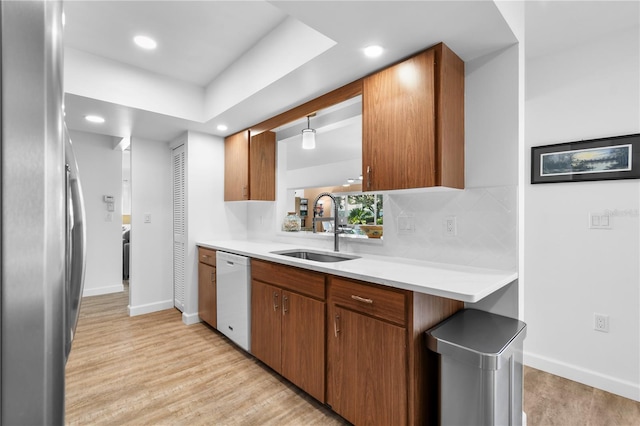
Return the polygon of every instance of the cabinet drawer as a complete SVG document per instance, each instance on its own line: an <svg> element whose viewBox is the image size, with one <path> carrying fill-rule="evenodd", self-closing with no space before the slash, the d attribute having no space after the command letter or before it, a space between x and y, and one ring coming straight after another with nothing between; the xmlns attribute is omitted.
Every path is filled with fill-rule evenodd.
<svg viewBox="0 0 640 426"><path fill-rule="evenodd" d="M214 250L209 249L201 247L199 247L199 262L207 264L211 266L216 266L216 251Z"/></svg>
<svg viewBox="0 0 640 426"><path fill-rule="evenodd" d="M402 290L398 290L373 284L368 284L336 277L331 277L330 295L331 303L379 318L401 325L406 325L406 292Z"/></svg>
<svg viewBox="0 0 640 426"><path fill-rule="evenodd" d="M310 271L304 269L293 267L252 259L251 268L252 279L259 280L271 284L308 296L323 300L325 299L325 275L321 273Z"/></svg>

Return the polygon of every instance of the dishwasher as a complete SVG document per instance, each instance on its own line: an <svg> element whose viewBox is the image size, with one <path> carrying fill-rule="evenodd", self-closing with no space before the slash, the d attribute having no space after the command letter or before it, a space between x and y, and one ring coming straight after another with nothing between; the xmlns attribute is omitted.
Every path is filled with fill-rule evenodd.
<svg viewBox="0 0 640 426"><path fill-rule="evenodd" d="M250 311L251 287L250 258L224 252L217 251L216 258L217 329L235 343L246 351L250 353L250 336L251 320Z"/></svg>

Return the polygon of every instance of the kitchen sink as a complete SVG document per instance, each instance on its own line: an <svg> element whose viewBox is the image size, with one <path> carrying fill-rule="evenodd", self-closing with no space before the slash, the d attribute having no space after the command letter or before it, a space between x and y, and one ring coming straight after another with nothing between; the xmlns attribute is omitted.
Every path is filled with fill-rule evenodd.
<svg viewBox="0 0 640 426"><path fill-rule="evenodd" d="M329 263L334 262L338 262L356 259L360 257L358 256L349 255L338 253L331 253L305 250L301 249L291 249L293 250L274 251L270 253L292 257L319 262Z"/></svg>

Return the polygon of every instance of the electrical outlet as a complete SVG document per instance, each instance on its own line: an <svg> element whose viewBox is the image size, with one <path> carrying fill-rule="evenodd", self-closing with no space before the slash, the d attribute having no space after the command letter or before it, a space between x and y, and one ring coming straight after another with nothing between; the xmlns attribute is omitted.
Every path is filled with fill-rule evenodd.
<svg viewBox="0 0 640 426"><path fill-rule="evenodd" d="M609 331L609 316L607 315L594 313L594 330L603 332L608 333Z"/></svg>
<svg viewBox="0 0 640 426"><path fill-rule="evenodd" d="M454 216L448 216L444 218L443 223L444 234L448 236L456 236L457 234L457 228L456 217Z"/></svg>

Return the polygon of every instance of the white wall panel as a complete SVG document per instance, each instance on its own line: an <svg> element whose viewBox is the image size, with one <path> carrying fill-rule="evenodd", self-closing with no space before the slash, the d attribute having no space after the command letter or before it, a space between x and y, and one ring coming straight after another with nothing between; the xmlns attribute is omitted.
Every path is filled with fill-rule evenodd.
<svg viewBox="0 0 640 426"><path fill-rule="evenodd" d="M640 401L640 227L638 215L640 200L640 182L631 181L585 182L536 185L525 184L525 320L528 324L528 334L525 343L525 362L535 367ZM635 28L555 54L536 58L527 63L526 142L526 176L530 171L529 147L640 132L640 30ZM612 230L590 230L587 225L589 212L603 213L607 210L625 212L613 218ZM604 333L592 330L595 312L610 315L610 333Z"/></svg>
<svg viewBox="0 0 640 426"><path fill-rule="evenodd" d="M142 139L132 138L131 145L131 175L132 197L131 236L130 299L129 312L132 316L165 309L173 307L172 266L172 180L171 151L167 143ZM150 222L145 224L145 215L150 215Z"/></svg>
<svg viewBox="0 0 640 426"><path fill-rule="evenodd" d="M113 150L113 137L89 133L69 131L77 159L86 209L87 231L87 259L85 277L84 296L89 296L123 291L122 278L122 195L122 151ZM112 195L115 201L114 211L109 213L103 195Z"/></svg>

